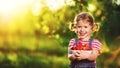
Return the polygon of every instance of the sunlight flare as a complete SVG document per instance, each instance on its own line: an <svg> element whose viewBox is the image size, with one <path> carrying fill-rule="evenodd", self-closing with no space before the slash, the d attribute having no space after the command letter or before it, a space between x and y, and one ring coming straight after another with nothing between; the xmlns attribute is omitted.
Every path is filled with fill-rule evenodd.
<svg viewBox="0 0 120 68"><path fill-rule="evenodd" d="M26 0L0 0L0 13L7 14L9 14L13 12L17 9L23 6L30 4L33 0L28 0L30 1Z"/></svg>
<svg viewBox="0 0 120 68"><path fill-rule="evenodd" d="M96 10L96 9L95 5L91 4L88 4L88 10L92 12Z"/></svg>
<svg viewBox="0 0 120 68"><path fill-rule="evenodd" d="M64 1L62 0L45 0L47 4L51 10L56 10L65 5Z"/></svg>

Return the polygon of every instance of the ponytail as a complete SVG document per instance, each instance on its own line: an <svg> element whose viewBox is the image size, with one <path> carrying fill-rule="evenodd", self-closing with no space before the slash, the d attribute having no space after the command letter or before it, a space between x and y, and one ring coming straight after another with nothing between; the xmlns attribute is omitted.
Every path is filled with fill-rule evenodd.
<svg viewBox="0 0 120 68"><path fill-rule="evenodd" d="M76 29L76 24L72 23L70 23L70 27L69 27L71 31L75 31Z"/></svg>
<svg viewBox="0 0 120 68"><path fill-rule="evenodd" d="M93 27L93 32L94 32L98 31L100 27L99 24L94 22Z"/></svg>

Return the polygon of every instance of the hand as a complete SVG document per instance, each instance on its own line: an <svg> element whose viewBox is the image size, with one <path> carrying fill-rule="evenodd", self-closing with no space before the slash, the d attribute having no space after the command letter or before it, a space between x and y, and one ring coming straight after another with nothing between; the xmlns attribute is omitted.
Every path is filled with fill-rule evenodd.
<svg viewBox="0 0 120 68"><path fill-rule="evenodd" d="M91 54L84 51L80 51L79 57L78 58L82 60L83 59L87 59L89 56Z"/></svg>
<svg viewBox="0 0 120 68"><path fill-rule="evenodd" d="M75 51L77 52L73 54L75 55L77 60L81 60L84 59L84 51Z"/></svg>
<svg viewBox="0 0 120 68"><path fill-rule="evenodd" d="M74 59L80 60L80 51L75 51L73 54L73 56L76 58Z"/></svg>
<svg viewBox="0 0 120 68"><path fill-rule="evenodd" d="M76 57L79 57L80 53L77 51L72 54Z"/></svg>

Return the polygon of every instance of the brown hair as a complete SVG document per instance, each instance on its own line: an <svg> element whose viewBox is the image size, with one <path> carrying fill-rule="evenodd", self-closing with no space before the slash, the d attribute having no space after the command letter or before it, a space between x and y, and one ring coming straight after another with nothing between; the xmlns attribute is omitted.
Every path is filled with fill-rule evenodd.
<svg viewBox="0 0 120 68"><path fill-rule="evenodd" d="M76 24L81 20L85 20L91 24L89 25L93 25L94 23L94 19L92 15L86 12L83 12L81 13L76 16L74 22L75 20L75 24Z"/></svg>
<svg viewBox="0 0 120 68"><path fill-rule="evenodd" d="M98 30L98 25L94 22L94 18L93 17L90 13L86 12L82 12L80 13L75 17L74 21L75 22L71 24L71 29L72 31L75 27L76 28L77 25L80 20L85 20L90 23L91 26L93 26L93 30L96 30L94 31Z"/></svg>

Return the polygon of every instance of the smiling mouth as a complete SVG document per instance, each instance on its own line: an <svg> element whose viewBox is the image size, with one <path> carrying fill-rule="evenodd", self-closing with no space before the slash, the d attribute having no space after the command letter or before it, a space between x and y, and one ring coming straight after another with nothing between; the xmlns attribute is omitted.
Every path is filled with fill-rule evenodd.
<svg viewBox="0 0 120 68"><path fill-rule="evenodd" d="M80 36L84 36L86 34L84 33L79 33Z"/></svg>
<svg viewBox="0 0 120 68"><path fill-rule="evenodd" d="M80 34L80 36L84 36L86 34Z"/></svg>

